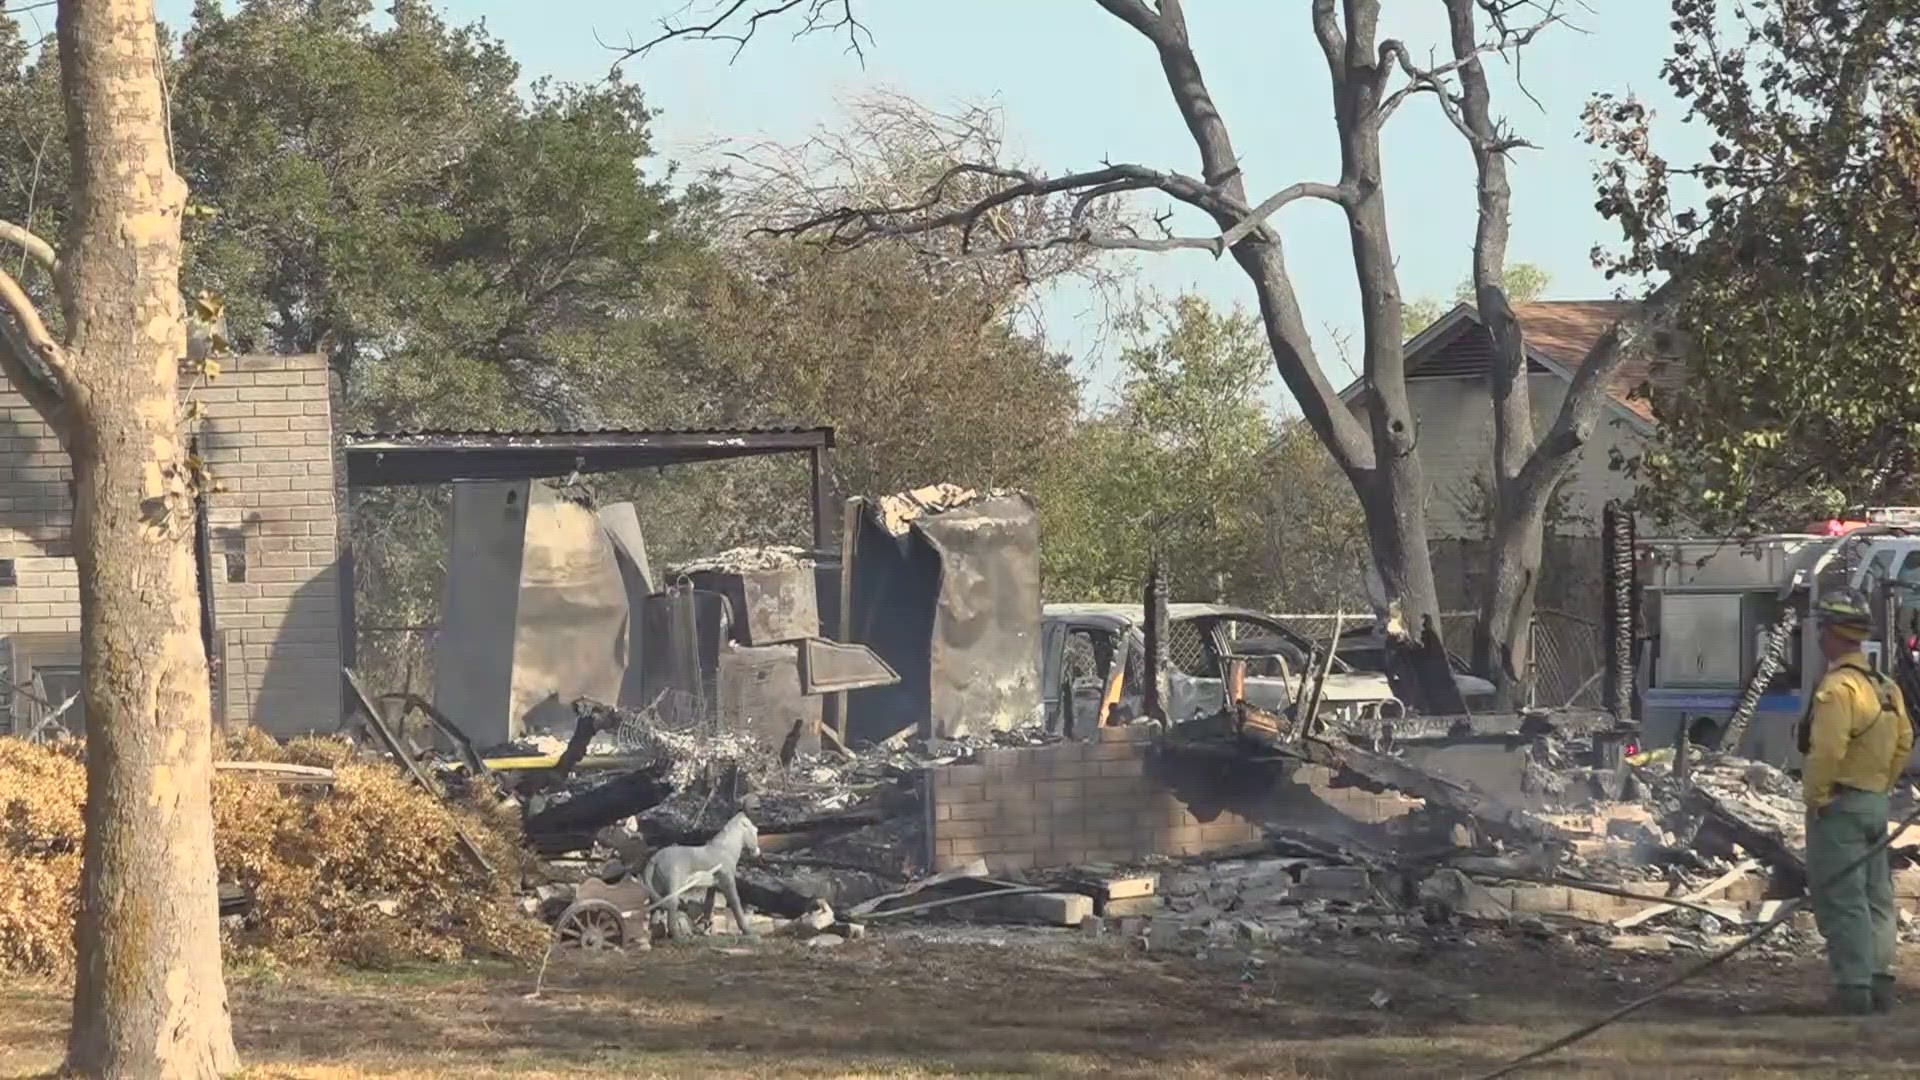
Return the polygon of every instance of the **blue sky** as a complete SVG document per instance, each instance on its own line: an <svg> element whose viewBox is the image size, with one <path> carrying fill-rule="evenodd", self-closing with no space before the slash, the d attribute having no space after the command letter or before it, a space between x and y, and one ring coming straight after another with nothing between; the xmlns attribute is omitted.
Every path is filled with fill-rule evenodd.
<svg viewBox="0 0 1920 1080"><path fill-rule="evenodd" d="M663 150L682 159L719 137L798 139L836 117L837 101L870 85L902 90L937 108L968 100L1002 107L1015 153L1035 167L1055 172L1090 167L1108 159L1197 172L1195 154L1146 42L1087 0L855 0L874 37L863 67L839 39L822 36L798 40L772 26L736 59L729 44L685 42L658 51L627 68L661 114L655 129ZM1592 91L1635 92L1661 110L1663 150L1682 151L1692 143L1657 73L1670 44L1668 0L1595 0L1577 23L1545 32L1522 57L1522 73L1539 106L1519 94L1510 69L1494 65L1495 104L1540 150L1520 150L1515 165L1513 260L1537 263L1551 272L1553 298L1597 298L1614 293L1588 260L1591 247L1617 235L1593 210L1592 150L1580 140L1580 110ZM1308 27L1306 0L1188 0L1188 16L1198 55L1234 137L1255 199L1296 179L1335 179L1337 156L1326 71ZM1415 98L1396 114L1385 136L1388 200L1404 295L1449 295L1469 270L1474 206L1469 151L1430 99ZM483 18L532 75L584 80L603 76L611 56L596 40L644 36L687 0L446 0L442 8L458 22ZM1320 329L1357 327L1356 297L1343 220L1331 206L1302 202L1281 218L1292 268L1310 324ZM1231 261L1185 252L1140 257L1143 282L1160 289L1197 291L1224 304L1252 304L1251 291ZM1383 35L1403 38L1416 58L1445 47L1440 0L1385 0ZM1048 305L1049 336L1083 354L1102 341L1084 296L1067 295ZM162 19L183 21L191 0L159 0Z"/></svg>

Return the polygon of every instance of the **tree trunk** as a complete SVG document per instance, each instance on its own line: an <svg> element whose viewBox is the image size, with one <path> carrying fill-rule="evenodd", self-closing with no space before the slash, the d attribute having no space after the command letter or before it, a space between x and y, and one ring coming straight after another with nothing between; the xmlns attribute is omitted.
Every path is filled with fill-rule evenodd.
<svg viewBox="0 0 1920 1080"><path fill-rule="evenodd" d="M1436 633L1441 633L1440 611L1424 515L1424 480L1417 457L1388 458L1383 467L1353 482L1362 504L1370 551L1388 603L1397 606L1403 624L1398 628L1417 641L1422 629L1422 616L1431 615Z"/></svg>
<svg viewBox="0 0 1920 1080"><path fill-rule="evenodd" d="M1537 590L1543 560L1545 504L1522 503L1499 506L1489 542L1487 583L1482 591L1482 600L1473 643L1475 665L1495 686L1495 711L1510 711L1521 705L1527 666Z"/></svg>
<svg viewBox="0 0 1920 1080"><path fill-rule="evenodd" d="M179 287L180 219L187 192L171 165L152 0L62 0L57 19L72 162L72 215L63 265L69 397L64 437L74 466L72 543L79 572L87 737L88 790L74 1010L66 1068L85 1077L210 1078L238 1068L222 974L212 828L210 698L190 546L193 484L181 435L177 369L187 350Z"/></svg>

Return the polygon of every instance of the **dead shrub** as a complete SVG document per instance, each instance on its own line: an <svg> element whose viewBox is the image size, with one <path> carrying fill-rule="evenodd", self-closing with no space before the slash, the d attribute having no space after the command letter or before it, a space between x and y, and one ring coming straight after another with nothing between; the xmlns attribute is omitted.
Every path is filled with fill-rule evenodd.
<svg viewBox="0 0 1920 1080"><path fill-rule="evenodd" d="M413 960L442 961L484 956L533 957L545 943L546 930L518 912L515 889L529 863L513 825L468 804L448 806L419 790L389 762L355 760L353 747L338 739L302 739L284 747L255 732L231 741L223 757L327 766L337 773L332 790L279 786L219 773L213 783L216 849L222 880L244 885L256 894L253 909L227 937L236 954L294 965L337 963L378 968ZM84 767L68 754L16 740L0 739L0 914L0 970L61 975L71 971L85 784ZM491 876L472 865L458 845L455 828L464 829L495 869Z"/></svg>

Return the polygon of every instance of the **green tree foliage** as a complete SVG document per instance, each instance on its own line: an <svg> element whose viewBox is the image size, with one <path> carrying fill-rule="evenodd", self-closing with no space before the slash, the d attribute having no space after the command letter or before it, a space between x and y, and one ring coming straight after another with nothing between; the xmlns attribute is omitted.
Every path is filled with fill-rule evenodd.
<svg viewBox="0 0 1920 1080"><path fill-rule="evenodd" d="M944 480L978 488L1030 486L1071 433L1080 388L1067 359L1015 328L1000 314L998 290L946 287L918 270L913 252L882 246L843 257L788 243L761 241L744 250L716 253L681 279L672 312L635 330L634 348L660 358L662 382L669 362L698 375L700 391L676 416L660 416L659 423L832 425L839 445L831 457L831 487L842 494L881 494ZM640 497L703 512L678 515L664 509L649 516L662 524L649 543L670 558L737 543L804 543L808 535L807 481L798 461L769 461L689 473L670 486L648 476L606 477L595 483L603 498Z"/></svg>
<svg viewBox="0 0 1920 1080"><path fill-rule="evenodd" d="M1474 291L1472 280L1466 278L1457 285L1451 305L1431 295L1408 300L1403 306L1403 339L1409 340L1441 318L1457 303L1473 303ZM1551 286L1551 276L1545 269L1531 263L1516 263L1506 266L1503 279L1510 303L1518 304L1539 299Z"/></svg>
<svg viewBox="0 0 1920 1080"><path fill-rule="evenodd" d="M581 87L542 82L521 91L515 60L481 25L451 26L418 0L403 0L377 25L368 0L245 0L237 5L202 2L172 53L173 139L197 209L188 222L185 288L224 295L229 337L238 351L323 351L345 383L344 428L835 425L841 437L833 474L840 493L872 493L943 480L983 486L1029 486L1055 445L1070 435L1079 390L1066 361L1011 321L1023 279L963 274L904 246L839 260L723 227L792 195L767 186L671 185L653 150L641 89L616 79ZM588 496L644 499L651 547L661 562L739 542L806 542L809 505L804 462L781 459L588 480ZM445 489L401 488L357 492L352 518L361 624L413 627L436 622L443 574ZM66 133L54 56L28 57L12 24L0 17L0 134L16 151L0 156L0 214L58 242L66 202L61 170L36 165L36 152L59 161ZM895 99L875 132L884 142L914 132L911 102ZM925 170L926 146L881 156L896 169ZM370 654L407 637L369 633L360 640Z"/></svg>
<svg viewBox="0 0 1920 1080"><path fill-rule="evenodd" d="M1265 404L1273 369L1258 320L1240 311L1218 312L1199 296L1187 295L1148 306L1129 320L1130 344L1122 350L1118 402L1080 422L1066 451L1055 458L1039 489L1043 540L1043 584L1049 600L1138 601L1150 548L1157 544L1166 556L1173 596L1182 600L1229 600L1270 607L1313 607L1352 601L1365 548L1363 527L1351 492L1309 430L1280 418Z"/></svg>
<svg viewBox="0 0 1920 1080"><path fill-rule="evenodd" d="M1920 297L1912 239L1920 222L1920 139L1916 139L1920 38L1909 4L1888 0L1836 3L1772 0L1745 5L1739 18L1706 0L1674 0L1675 52L1664 68L1667 82L1712 136L1705 161L1674 165L1652 150L1648 111L1634 99L1598 98L1588 110L1589 136L1613 153L1599 173L1601 210L1620 223L1627 243L1611 256L1613 272L1670 279L1671 351L1685 355L1684 365L1657 368L1647 389L1662 426L1662 443L1638 459L1620 463L1640 478L1643 506L1659 517L1717 530L1744 531L1796 526L1852 505L1911 501L1920 496L1920 389L1912 358L1920 353Z"/></svg>

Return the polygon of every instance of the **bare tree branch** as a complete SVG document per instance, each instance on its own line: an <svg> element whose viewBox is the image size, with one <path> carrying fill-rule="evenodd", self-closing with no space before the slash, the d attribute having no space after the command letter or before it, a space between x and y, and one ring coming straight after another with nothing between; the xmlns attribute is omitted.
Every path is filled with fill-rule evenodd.
<svg viewBox="0 0 1920 1080"><path fill-rule="evenodd" d="M1285 262L1284 247L1278 233L1261 223L1229 249L1254 286L1268 340L1279 373L1301 408L1302 414L1342 469L1352 476L1375 467L1375 451L1362 424L1340 399L1320 365ZM1201 175L1216 204L1204 207L1224 233L1248 217L1249 200L1230 132L1211 94L1191 43L1181 0L1159 0L1156 14L1141 0L1098 0L1102 7L1138 31L1155 47L1171 95L1186 124L1201 161ZM1330 70L1344 70L1344 47L1334 0L1315 0L1312 12L1316 33L1329 50Z"/></svg>
<svg viewBox="0 0 1920 1080"><path fill-rule="evenodd" d="M1079 193L1075 216L1083 219L1087 206L1100 197L1135 190L1155 189L1216 216L1239 217L1245 208L1228 196L1193 177L1132 164L1109 165L1101 169L1050 178L1008 167L964 162L949 168L917 201L901 205L841 208L782 226L768 226L755 230L759 234L794 236L826 230L828 244L853 248L877 238L922 234L952 228L960 231L963 251L971 252L973 231L988 212L1016 201L1068 193ZM947 200L950 185L963 177L986 177L1006 181L1006 186L956 209L932 212ZM1202 244L1188 245L1212 250L1216 240L1208 237Z"/></svg>
<svg viewBox="0 0 1920 1080"><path fill-rule="evenodd" d="M1571 454L1590 440L1607 397L1607 388L1623 360L1645 350L1653 349L1660 330L1666 325L1679 290L1676 281L1668 281L1639 304L1631 314L1617 321L1589 350L1563 400L1553 424L1523 468L1516 486L1529 495L1550 490L1558 482L1560 469L1571 461Z"/></svg>
<svg viewBox="0 0 1920 1080"><path fill-rule="evenodd" d="M1321 47L1336 86L1341 82L1346 69L1345 58L1346 43L1334 0L1314 0L1312 8L1312 19L1315 36Z"/></svg>
<svg viewBox="0 0 1920 1080"><path fill-rule="evenodd" d="M1266 219L1290 203L1306 198L1316 198L1343 205L1351 196L1351 191L1338 185L1310 182L1299 182L1282 189L1264 200L1239 222L1225 231L1214 241L1216 257L1231 248L1264 223Z"/></svg>
<svg viewBox="0 0 1920 1080"><path fill-rule="evenodd" d="M12 319L0 314L0 367L14 387L64 439L66 388L72 385L71 374L64 352L48 332L31 300L13 277L0 268L0 306Z"/></svg>
<svg viewBox="0 0 1920 1080"><path fill-rule="evenodd" d="M1456 47L1454 59L1423 68L1414 64L1404 43L1395 39L1382 42L1379 49L1380 62L1378 76L1382 93L1395 67L1409 80L1404 86L1383 97L1378 111L1383 122L1412 94L1433 93L1446 116L1464 136L1494 153L1533 145L1513 136L1487 138L1476 134L1462 113L1462 102L1448 84L1449 77L1471 65L1477 66L1482 55L1492 53L1519 55L1518 50L1531 43L1539 33L1566 20L1556 0L1540 5L1545 14L1538 21L1517 29L1506 24L1505 15L1522 6L1532 6L1525 0L1506 2L1502 0L1474 0L1494 20L1495 32L1492 38L1463 51ZM1446 0L1451 8L1454 0Z"/></svg>
<svg viewBox="0 0 1920 1080"><path fill-rule="evenodd" d="M57 255L51 244L23 227L0 219L0 239L19 245L30 257L51 275L57 275L58 269Z"/></svg>
<svg viewBox="0 0 1920 1080"><path fill-rule="evenodd" d="M616 70L628 60L644 56L660 45L676 40L723 41L734 43L736 58L765 21L802 10L802 24L793 36L797 38L821 31L846 33L849 50L864 64L865 54L862 39L870 46L873 40L869 29L854 16L853 0L725 0L707 9L711 13L703 23L690 13L699 4L689 3L675 15L660 19L660 32L651 39L616 46L595 38L602 46L618 53L613 65Z"/></svg>

